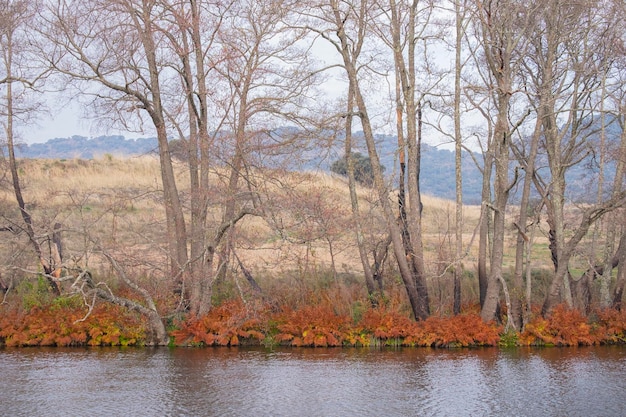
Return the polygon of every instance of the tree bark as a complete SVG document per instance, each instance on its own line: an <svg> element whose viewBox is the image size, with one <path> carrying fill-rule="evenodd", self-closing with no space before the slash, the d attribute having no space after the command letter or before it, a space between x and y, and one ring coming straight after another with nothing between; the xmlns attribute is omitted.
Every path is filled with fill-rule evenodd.
<svg viewBox="0 0 626 417"><path fill-rule="evenodd" d="M619 250L617 256L619 260L616 283L613 293L612 308L614 308L621 311L623 306L624 290L626 286L626 233L622 229L622 235L620 241Z"/></svg>
<svg viewBox="0 0 626 417"><path fill-rule="evenodd" d="M346 159L349 191L351 204L351 210L359 255L364 273L364 277L368 295L373 302L377 302L376 294L382 295L382 277L380 277L378 290L375 283L375 274L379 269L376 265L377 258L374 252L374 260L375 266L374 271L371 267L366 248L357 195L354 163L354 159L349 156L352 155L352 123L354 115L354 88L350 80L348 89L347 108L347 113L345 119L345 142L344 151Z"/></svg>
<svg viewBox="0 0 626 417"><path fill-rule="evenodd" d="M6 76L2 82L5 86L6 118L5 131L7 143L7 149L13 190L29 242L35 252L43 269L44 275L54 295L60 295L60 288L54 276L54 271L61 267L60 263L55 265L51 255L45 256L40 243L35 233L32 216L26 207L25 199L23 197L15 151L14 125L15 113L13 87L14 82L26 82L26 80L21 80L13 74L15 47L13 40L16 31L29 23L27 11L28 6L26 2L13 2L4 5L9 9L2 11L8 14L2 17L7 20L6 25L3 29L5 39L2 43L3 57L3 62Z"/></svg>
<svg viewBox="0 0 626 417"><path fill-rule="evenodd" d="M455 255L454 276L453 299L453 312L456 316L461 313L461 278L463 274L463 230L464 226L463 215L462 151L461 112L461 95L462 91L461 87L462 59L462 41L464 33L465 4L462 5L460 0L454 0L455 14L455 64L454 77L455 81L454 94L454 130L455 152Z"/></svg>
<svg viewBox="0 0 626 417"><path fill-rule="evenodd" d="M418 299L418 313L415 318L424 319L430 315L430 305L424 261L422 237L422 205L419 184L421 157L422 112L420 99L416 98L416 65L415 58L416 36L417 2L413 2L408 5L408 10L404 10L393 0L389 0L391 14L390 27L396 72L396 78L401 81L396 83L397 132L399 143L399 153L401 160L400 204L400 224L402 231L404 250L409 263ZM405 184L402 163L405 153L407 157L406 178ZM402 39L402 28L406 24L405 39ZM402 114L406 114L406 119L404 124ZM404 185L408 192L404 193ZM406 135L403 134L406 125Z"/></svg>
<svg viewBox="0 0 626 417"><path fill-rule="evenodd" d="M490 268L487 278L484 300L481 310L481 316L484 321L494 320L499 306L501 281L503 280L502 267L504 252L505 216L509 193L511 186L509 182L509 157L511 138L511 127L509 123L509 112L515 75L514 54L523 46L517 34L519 28L515 27L508 14L513 12L519 5L515 2L504 2L488 3L476 2L478 9L478 15L482 46L487 68L494 81L493 90L495 105L497 112L493 134L488 151L493 159L495 179L493 189L494 193L493 212L493 238L491 247ZM488 174L486 165L484 175ZM523 20L515 24L524 24ZM485 252L485 243L481 249Z"/></svg>
<svg viewBox="0 0 626 417"><path fill-rule="evenodd" d="M535 125L535 129L532 136L528 155L523 155L523 151L517 150L515 153L525 172L522 194L518 218L516 225L518 229L516 244L515 261L515 266L513 280L513 295L511 299L511 306L512 310L511 315L517 329L522 330L524 325L524 306L523 299L527 297L527 306L530 305L528 300L530 293L527 292L526 297L524 297L524 267L529 268L530 256L524 257L530 251L532 244L532 240L528 236L528 225L529 212L532 208L530 204L531 190L535 169L535 163L538 152L541 127L541 117L538 117Z"/></svg>

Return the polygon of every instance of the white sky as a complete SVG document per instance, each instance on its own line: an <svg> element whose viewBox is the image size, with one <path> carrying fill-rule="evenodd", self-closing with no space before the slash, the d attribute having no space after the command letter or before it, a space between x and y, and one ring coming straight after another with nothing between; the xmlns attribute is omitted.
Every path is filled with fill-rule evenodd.
<svg viewBox="0 0 626 417"><path fill-rule="evenodd" d="M72 102L61 105L49 104L50 114L41 113L37 115L35 120L27 126L17 126L20 143L28 144L39 143L44 143L51 139L60 138L65 138L75 136L81 136L89 138L102 136L121 135L128 139L142 137L149 137L151 134L140 135L135 132L126 132L115 129L108 129L99 124L97 120L87 117L77 102ZM60 107L56 112L55 109Z"/></svg>
<svg viewBox="0 0 626 417"><path fill-rule="evenodd" d="M92 134L89 120L80 121L79 112L71 105L65 107L61 110L54 113L49 116L41 115L33 129L20 128L20 136L23 142L28 144L35 143L42 143L54 138L61 138L70 137L76 135L89 137L94 136L98 136Z"/></svg>
<svg viewBox="0 0 626 417"><path fill-rule="evenodd" d="M65 138L77 135L90 138L106 135L120 135L128 138L147 137L149 134L143 136L135 132L121 131L117 129L107 129L96 120L88 118L84 110L76 100L68 103L66 99L56 100L52 97L48 102L50 114L40 113L35 121L27 126L19 126L19 141L27 144L42 143L55 138ZM328 97L341 95L345 89L345 77L340 69L335 68L328 72L328 79L321 87ZM318 39L313 50L319 60L328 66L340 61L337 51L326 42ZM377 133L394 134L395 125L390 128L384 124L377 123ZM387 96L389 86L385 84L377 87L381 88L373 95ZM376 109L376 103L372 103L372 113L387 114L389 109ZM428 137L433 138L431 133ZM390 104L385 102L384 106Z"/></svg>

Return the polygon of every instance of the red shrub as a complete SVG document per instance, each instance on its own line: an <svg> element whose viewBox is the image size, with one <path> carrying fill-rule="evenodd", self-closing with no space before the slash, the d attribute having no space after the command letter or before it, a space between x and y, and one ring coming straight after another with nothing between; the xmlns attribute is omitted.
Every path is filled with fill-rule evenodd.
<svg viewBox="0 0 626 417"><path fill-rule="evenodd" d="M328 305L324 304L305 306L295 310L287 309L275 316L278 332L274 338L280 343L286 343L292 346L341 346L346 336L346 332L349 321L349 317L337 315L333 309Z"/></svg>
<svg viewBox="0 0 626 417"><path fill-rule="evenodd" d="M598 326L596 332L602 343L611 344L626 343L626 311L620 311L612 309L606 309L597 312L598 321L596 325Z"/></svg>
<svg viewBox="0 0 626 417"><path fill-rule="evenodd" d="M179 345L196 346L200 345L209 346L236 346L240 344L242 339L249 343L262 341L265 336L263 330L263 321L261 317L265 315L265 308L261 307L250 311L244 303L238 300L232 300L212 309L207 315L197 318L191 318L179 324L179 328L171 333L174 338L174 344Z"/></svg>
<svg viewBox="0 0 626 417"><path fill-rule="evenodd" d="M29 312L20 314L15 311L5 312L0 320L0 337L7 346L74 346L89 345L93 346L112 345L128 345L141 344L145 338L145 330L141 322L140 318L124 309L110 304L100 304L95 306L89 317L82 321L86 314L85 307L60 306L56 305L32 308Z"/></svg>
<svg viewBox="0 0 626 417"><path fill-rule="evenodd" d="M499 340L501 328L491 323L484 323L478 314L464 314L450 317L429 317L426 321L418 322L414 332L405 339L405 344L410 345L438 347L457 347L480 346L496 346Z"/></svg>
<svg viewBox="0 0 626 417"><path fill-rule="evenodd" d="M538 316L528 323L519 338L520 344L529 345L545 345L566 346L593 345L602 342L595 330L587 323L587 319L583 316L581 312L575 309L570 309L564 305L558 305L554 309L549 317L545 318Z"/></svg>

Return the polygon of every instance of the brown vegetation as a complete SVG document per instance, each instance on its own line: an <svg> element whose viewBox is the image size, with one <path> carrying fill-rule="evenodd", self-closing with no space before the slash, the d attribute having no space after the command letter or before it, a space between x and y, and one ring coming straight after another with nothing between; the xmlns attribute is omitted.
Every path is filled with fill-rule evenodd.
<svg viewBox="0 0 626 417"><path fill-rule="evenodd" d="M25 194L36 217L52 223L62 220L66 276L73 276L73 267L88 265L98 286L142 303L118 278L100 250L105 241L108 252L116 253L132 278L152 293L160 314L167 321L173 345L198 346L253 344L301 346L477 346L509 343L511 336L499 324L482 322L479 315L477 285L470 273L462 278L464 314L450 317L452 309L452 203L434 198L424 198L424 242L433 316L417 323L412 319L405 292L391 261L385 264L384 296L372 303L361 281L362 272L350 228L350 217L342 179L319 173L282 173L280 179L290 187L265 186L273 201L281 201L281 207L272 207L271 215L246 218L236 230L236 257L224 278L215 284L214 307L208 314L197 317L177 313L177 300L168 277L161 249L164 215L160 199L157 161L148 157L127 160L108 157L101 160L20 161ZM10 346L141 345L150 341L144 318L119 306L82 299L70 282L62 282L63 296L54 298L47 290L46 281L38 277L36 259L29 257L23 235L8 232L0 245L3 263L12 267L0 277L7 289L0 311L0 342ZM536 311L523 332L513 336L513 343L528 345L564 345L622 343L626 340L626 315L603 309L587 317L576 311L559 307L551 317L543 319ZM478 222L479 208L465 207L465 233L468 243ZM373 241L383 235L378 219L372 214L366 231ZM536 251L535 268L549 267L549 251ZM374 200L367 188L358 189L364 208ZM472 265L477 250L473 245L463 263ZM259 286L260 294L245 279L244 268ZM4 192L0 197L3 207L10 207L11 195ZM10 221L17 215L8 208L3 220ZM508 239L512 242L516 231L511 226ZM545 286L536 285L536 291L545 291ZM542 283L540 273L534 279Z"/></svg>

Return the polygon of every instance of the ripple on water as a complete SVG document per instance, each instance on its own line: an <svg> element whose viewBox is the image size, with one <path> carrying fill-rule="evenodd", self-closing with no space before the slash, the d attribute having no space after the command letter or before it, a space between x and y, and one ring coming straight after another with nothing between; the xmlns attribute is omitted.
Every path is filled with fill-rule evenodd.
<svg viewBox="0 0 626 417"><path fill-rule="evenodd" d="M274 351L253 349L0 349L3 394L0 398L1 414L10 416L53 415L128 415L311 416L397 416L416 415L425 416L558 415L577 416L600 415L626 415L626 348L601 347L588 349L514 350L441 350L419 349L386 350L348 349L281 349Z"/></svg>

